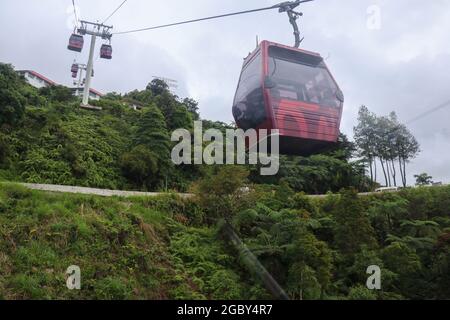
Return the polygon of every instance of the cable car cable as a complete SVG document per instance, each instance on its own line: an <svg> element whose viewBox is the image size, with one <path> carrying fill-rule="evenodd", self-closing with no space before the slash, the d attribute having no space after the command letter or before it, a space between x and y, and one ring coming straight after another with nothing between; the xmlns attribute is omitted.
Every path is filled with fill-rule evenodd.
<svg viewBox="0 0 450 320"><path fill-rule="evenodd" d="M79 21L76 8L75 1L76 0L72 0L73 7L74 11L75 19L76 19L75 22L75 28L77 28L78 27L78 23Z"/></svg>
<svg viewBox="0 0 450 320"><path fill-rule="evenodd" d="M105 24L119 9L129 0L124 0L109 16L104 20L102 24Z"/></svg>
<svg viewBox="0 0 450 320"><path fill-rule="evenodd" d="M275 9L280 9L280 12L292 11L296 7L302 3L314 1L315 0L298 0L296 1L290 1L281 3L273 6L256 9L237 12L219 15L202 18L184 21L168 24L150 27L132 30L120 32L112 33L115 35L134 33L139 32L152 30L187 24L203 21L216 19L228 17L233 16L246 14L264 11Z"/></svg>
<svg viewBox="0 0 450 320"><path fill-rule="evenodd" d="M450 106L450 100L447 101L423 113L408 121L407 124L410 124L420 120L427 116L440 110L445 108L446 107Z"/></svg>
<svg viewBox="0 0 450 320"><path fill-rule="evenodd" d="M447 101L421 114L413 118L405 123L404 125L400 125L392 129L385 134L385 136L391 135L397 131L402 129L406 126L416 122L424 118L429 115L447 107L450 106L450 100Z"/></svg>

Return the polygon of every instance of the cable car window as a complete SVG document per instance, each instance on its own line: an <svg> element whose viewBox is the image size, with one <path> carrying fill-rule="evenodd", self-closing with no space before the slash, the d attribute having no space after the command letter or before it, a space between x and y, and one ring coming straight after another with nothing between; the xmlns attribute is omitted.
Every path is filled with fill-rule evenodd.
<svg viewBox="0 0 450 320"><path fill-rule="evenodd" d="M238 88L234 102L243 100L248 93L257 88L261 86L262 70L262 64L261 55L259 52L253 59L252 61L248 63L243 71L242 71Z"/></svg>
<svg viewBox="0 0 450 320"><path fill-rule="evenodd" d="M233 114L237 122L241 128L246 129L255 128L266 120L266 113L262 85L262 58L261 53L257 53L255 57L245 66L241 74L239 83L234 101L233 110Z"/></svg>
<svg viewBox="0 0 450 320"><path fill-rule="evenodd" d="M340 107L341 103L337 97L339 89L326 68L321 57L300 52L276 47L269 47L269 76L277 85L271 89L272 96L276 99L280 98L316 104L327 107Z"/></svg>

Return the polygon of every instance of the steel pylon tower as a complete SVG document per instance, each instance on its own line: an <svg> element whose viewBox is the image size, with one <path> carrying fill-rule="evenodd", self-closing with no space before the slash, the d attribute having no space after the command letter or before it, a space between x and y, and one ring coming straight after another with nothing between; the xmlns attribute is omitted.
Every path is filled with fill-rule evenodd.
<svg viewBox="0 0 450 320"><path fill-rule="evenodd" d="M73 82L73 83L76 87L76 95L77 97L80 96L79 93L80 88L84 87L85 81L86 83L86 78L83 78L83 73L87 71L87 65L85 64L74 62L74 64L78 66L79 72L79 77L77 81L76 78ZM94 72L92 72L91 75L93 77Z"/></svg>
<svg viewBox="0 0 450 320"><path fill-rule="evenodd" d="M86 70L86 79L84 89L82 102L82 106L88 106L89 102L89 97L93 67L96 38L99 37L104 40L110 41L112 36L111 31L113 27L102 24L85 21L80 21L81 25L77 32L81 35L91 35L91 42L90 46L89 57Z"/></svg>

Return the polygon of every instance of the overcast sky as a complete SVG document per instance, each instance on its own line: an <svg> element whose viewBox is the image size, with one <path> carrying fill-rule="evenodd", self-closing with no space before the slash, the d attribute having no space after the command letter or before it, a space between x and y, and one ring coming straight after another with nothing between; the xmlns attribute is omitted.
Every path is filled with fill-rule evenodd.
<svg viewBox="0 0 450 320"><path fill-rule="evenodd" d="M346 98L342 131L351 137L359 106L364 104L381 116L395 110L401 121L406 122L418 115L450 99L450 0L317 0L303 5L302 31L305 38L302 48L321 53L345 94ZM136 89L143 89L154 75L176 79L179 83L178 95L191 97L199 100L202 118L232 122L231 106L243 58L255 48L256 37L286 44L293 44L292 30L285 15L274 10L161 30L114 36L112 42L114 50L112 61L96 59L93 87L103 92L117 91L122 93ZM73 26L72 0L0 0L0 61L13 64L17 69L32 69L59 83L69 85L71 80L70 66L74 59L81 63L87 62L87 40L83 54L77 54L66 49ZM193 0L189 1L177 0L129 0L108 22L114 26L114 31L122 31L212 15L269 6L277 3L277 0ZM423 153L408 167L410 184L414 173L428 172L437 181L450 182L450 106L409 125L421 145ZM103 21L123 0L75 0L80 16L83 20ZM381 13L378 29L377 10Z"/></svg>

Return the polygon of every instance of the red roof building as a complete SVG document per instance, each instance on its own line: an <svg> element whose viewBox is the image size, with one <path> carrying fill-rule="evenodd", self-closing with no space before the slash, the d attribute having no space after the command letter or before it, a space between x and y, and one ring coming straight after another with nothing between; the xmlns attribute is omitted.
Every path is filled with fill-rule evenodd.
<svg viewBox="0 0 450 320"><path fill-rule="evenodd" d="M55 82L37 72L30 70L21 70L17 72L26 79L29 84L39 89L46 87L55 86L59 84ZM95 89L91 88L90 91L90 99L98 100L105 95ZM74 95L82 97L84 88L70 88Z"/></svg>
<svg viewBox="0 0 450 320"><path fill-rule="evenodd" d="M37 72L30 70L22 70L17 72L19 73L19 74L25 77L29 84L37 88L41 88L46 87L57 85L57 83L51 80Z"/></svg>

